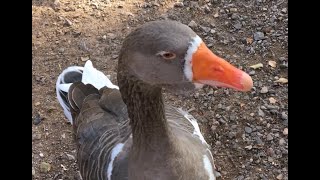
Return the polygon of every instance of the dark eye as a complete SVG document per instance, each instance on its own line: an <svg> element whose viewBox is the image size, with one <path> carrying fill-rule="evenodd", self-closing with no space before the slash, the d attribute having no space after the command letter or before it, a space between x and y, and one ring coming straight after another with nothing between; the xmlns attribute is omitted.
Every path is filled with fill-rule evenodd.
<svg viewBox="0 0 320 180"><path fill-rule="evenodd" d="M167 60L170 60L175 58L177 56L173 53L171 52L167 52L163 51L162 52L158 52L160 53L156 54Z"/></svg>
<svg viewBox="0 0 320 180"><path fill-rule="evenodd" d="M166 53L164 53L163 56L165 59L171 59L175 58L175 54L168 52Z"/></svg>

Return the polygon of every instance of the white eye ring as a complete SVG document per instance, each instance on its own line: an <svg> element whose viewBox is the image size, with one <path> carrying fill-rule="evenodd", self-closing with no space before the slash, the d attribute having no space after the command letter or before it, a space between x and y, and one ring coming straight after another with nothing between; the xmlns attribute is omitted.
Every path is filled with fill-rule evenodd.
<svg viewBox="0 0 320 180"><path fill-rule="evenodd" d="M174 59L176 56L174 53L166 51L161 51L159 52L155 55L160 56L165 59L168 60Z"/></svg>

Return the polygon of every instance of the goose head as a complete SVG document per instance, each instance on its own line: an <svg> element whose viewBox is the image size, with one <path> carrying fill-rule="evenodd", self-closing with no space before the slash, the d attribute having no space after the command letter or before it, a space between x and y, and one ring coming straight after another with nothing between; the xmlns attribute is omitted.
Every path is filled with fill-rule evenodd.
<svg viewBox="0 0 320 180"><path fill-rule="evenodd" d="M128 73L136 77L145 83L155 86L159 86L163 87L170 86L192 85L194 87L200 87L206 85L231 88L240 91L248 91L252 88L253 84L251 77L246 73L232 65L224 59L216 55L211 51L197 34L189 27L179 22L178 21L158 21L148 22L128 35L123 44L119 58L119 66L118 71L121 76L123 70Z"/></svg>

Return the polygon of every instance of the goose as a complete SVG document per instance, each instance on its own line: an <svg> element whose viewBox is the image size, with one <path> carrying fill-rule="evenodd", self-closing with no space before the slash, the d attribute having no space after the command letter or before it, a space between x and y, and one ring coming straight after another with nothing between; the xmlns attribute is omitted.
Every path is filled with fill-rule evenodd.
<svg viewBox="0 0 320 180"><path fill-rule="evenodd" d="M66 118L72 123L77 150L77 162L81 176L83 180L213 180L222 175L216 169L210 147L201 133L196 119L185 111L164 102L162 92L164 88L186 90L200 88L205 85L230 88L240 91L250 91L253 85L251 77L246 73L232 65L222 58L214 54L191 28L179 22L168 20L148 22L131 32L124 40L118 60L117 82L118 86L114 85L103 73L95 68L89 59L84 66L72 66L65 69L58 77L56 85L57 98L64 111Z"/></svg>

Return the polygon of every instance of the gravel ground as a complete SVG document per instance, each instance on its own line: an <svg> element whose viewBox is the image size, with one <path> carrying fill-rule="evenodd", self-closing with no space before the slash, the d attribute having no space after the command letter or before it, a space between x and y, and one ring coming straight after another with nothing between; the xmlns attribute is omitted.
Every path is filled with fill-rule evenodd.
<svg viewBox="0 0 320 180"><path fill-rule="evenodd" d="M198 91L186 94L177 94L165 93L165 100L188 111L198 119L202 131L208 143L212 146L216 164L225 179L288 179L288 82L287 78L288 66L288 18L287 1L257 0L209 0L187 1L155 0L95 0L87 1L65 0L32 0L32 75L32 103L33 109L32 124L32 179L79 179L75 156L75 145L73 141L72 128L66 121L55 95L55 81L60 72L69 65L83 65L86 60L90 58L96 66L106 74L111 75L111 80L116 84L116 69L118 54L124 37L135 28L147 21L163 19L173 19L188 25L201 37L212 51L228 60L251 75L254 82L254 89L248 93L242 93L227 89L206 87Z"/></svg>

